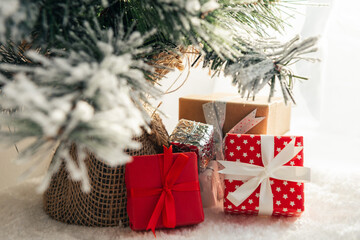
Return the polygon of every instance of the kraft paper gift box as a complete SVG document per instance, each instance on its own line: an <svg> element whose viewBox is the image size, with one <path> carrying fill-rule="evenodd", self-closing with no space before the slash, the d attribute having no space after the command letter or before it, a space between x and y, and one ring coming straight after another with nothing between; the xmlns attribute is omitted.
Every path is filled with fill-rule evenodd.
<svg viewBox="0 0 360 240"><path fill-rule="evenodd" d="M248 131L247 134L259 134L282 135L289 131L290 127L291 107L290 103L286 106L282 98L275 98L274 96L269 104L268 97L256 97L255 101L243 99L237 94L216 93L209 95L192 95L179 98L179 119L186 119L199 122L206 123L205 117L203 111L203 104L214 101L221 101L226 102L226 115L222 133L225 134L231 129L240 121L255 109L257 108L256 117L266 117L263 121Z"/></svg>

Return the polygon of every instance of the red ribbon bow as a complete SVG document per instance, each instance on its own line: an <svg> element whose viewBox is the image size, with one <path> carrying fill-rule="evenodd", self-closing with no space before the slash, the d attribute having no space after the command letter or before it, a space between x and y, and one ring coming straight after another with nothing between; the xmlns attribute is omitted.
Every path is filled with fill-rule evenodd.
<svg viewBox="0 0 360 240"><path fill-rule="evenodd" d="M176 220L175 201L173 196L172 191L199 191L199 182L197 181L180 183L176 184L175 183L190 158L184 154L180 154L174 162L173 161L172 145L169 149L164 146L164 161L160 161L161 178L163 187L162 188L146 189L130 189L130 195L133 197L142 197L156 195L160 195L159 199L148 223L146 230L151 229L156 238L155 230L160 214L162 214L163 225L167 228L174 228L176 225Z"/></svg>

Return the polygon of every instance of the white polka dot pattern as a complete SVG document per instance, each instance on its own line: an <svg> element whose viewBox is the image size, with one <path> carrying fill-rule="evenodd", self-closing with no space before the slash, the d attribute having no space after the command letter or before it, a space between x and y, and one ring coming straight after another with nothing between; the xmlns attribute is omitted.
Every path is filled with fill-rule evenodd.
<svg viewBox="0 0 360 240"><path fill-rule="evenodd" d="M304 210L304 184L290 181L286 181L270 178L271 187L274 198L273 201L273 216L299 216ZM225 141L227 148L225 152L225 161L237 161L263 166L261 155L261 139L260 135L250 135L244 134L240 135L232 134L228 134ZM236 180L225 180L225 188L224 211L232 213L259 214L258 213L260 186L241 204L237 207L226 198L229 193L234 191L241 186L245 182ZM287 143L291 141L292 137L288 136L274 137L274 157L285 147ZM303 166L303 149L296 156L283 166ZM303 137L296 137L295 144L297 146L303 146Z"/></svg>

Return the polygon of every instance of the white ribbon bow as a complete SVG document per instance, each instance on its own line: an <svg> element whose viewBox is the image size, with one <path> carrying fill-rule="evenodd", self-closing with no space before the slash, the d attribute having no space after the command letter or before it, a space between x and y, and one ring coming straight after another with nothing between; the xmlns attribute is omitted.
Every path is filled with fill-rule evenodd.
<svg viewBox="0 0 360 240"><path fill-rule="evenodd" d="M293 166L282 166L296 156L304 147L295 147L295 137L291 142L287 144L285 148L274 157L274 137L272 136L261 135L261 154L264 167L244 163L228 161L219 161L225 168L218 173L225 174L225 179L247 181L233 192L228 194L227 199L236 206L238 206L250 196L257 188L260 184L259 209L259 215L271 215L273 212L273 196L269 178L298 182L310 182L310 169L305 167Z"/></svg>

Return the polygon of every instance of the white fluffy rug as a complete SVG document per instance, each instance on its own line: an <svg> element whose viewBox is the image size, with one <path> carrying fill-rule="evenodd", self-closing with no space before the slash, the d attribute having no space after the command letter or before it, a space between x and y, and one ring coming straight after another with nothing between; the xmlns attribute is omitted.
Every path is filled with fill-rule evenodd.
<svg viewBox="0 0 360 240"><path fill-rule="evenodd" d="M264 239L268 240L295 239L342 239L360 239L360 176L359 172L360 166L360 159L357 150L360 145L360 137L350 138L346 136L314 136L310 135L306 138L305 147L305 165L312 168L312 182L305 185L305 213L299 218L272 218L252 216L228 215L208 209L205 212L205 221L197 226L180 228L173 230L157 230L157 239L238 239L245 240ZM123 239L154 239L152 232L134 232L130 229L112 228L94 228L75 226L64 224L51 219L42 211L42 197L34 191L38 181L32 180L0 191L0 240L25 239L47 240L58 239L75 240L73 239L89 240L94 239L98 240Z"/></svg>
<svg viewBox="0 0 360 240"><path fill-rule="evenodd" d="M272 218L252 216L240 216L228 215L207 209L205 213L205 221L197 226L182 228L174 230L157 230L157 239L292 239L360 239L360 178L359 174L347 171L342 174L337 173L336 176L313 169L313 182L306 185L306 212L299 218ZM42 210L42 197L35 192L36 181L28 181L15 187L0 191L0 240L21 239L82 239L86 240L95 239L154 239L152 232L134 232L129 229L113 228L93 228L68 225L52 220Z"/></svg>

